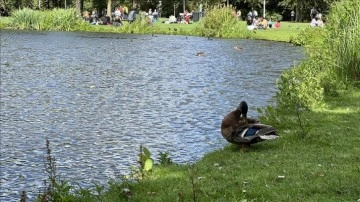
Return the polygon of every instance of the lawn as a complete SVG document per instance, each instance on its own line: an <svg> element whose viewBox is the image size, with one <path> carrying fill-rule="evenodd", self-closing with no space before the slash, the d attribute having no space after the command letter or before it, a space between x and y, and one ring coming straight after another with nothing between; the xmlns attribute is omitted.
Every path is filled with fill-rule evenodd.
<svg viewBox="0 0 360 202"><path fill-rule="evenodd" d="M277 29L256 30L252 33L251 37L255 39L260 39L278 41L289 42L292 37L296 37L299 33L307 27L309 26L309 23L299 23L285 22L281 22L281 27ZM176 30L175 32L174 29L178 30L182 30L190 35L196 28L199 22L195 22L190 24L166 24L161 22L167 20L164 18L153 24L153 32L158 33L166 33L171 30L172 34L176 34ZM246 22L244 21L243 20L244 27L246 26Z"/></svg>
<svg viewBox="0 0 360 202"><path fill-rule="evenodd" d="M295 37L304 29L309 26L309 23L301 23L295 22L297 23L287 22L281 22L281 27L277 29L256 30L250 33L250 38L257 39L277 41L284 42L289 42L291 38ZM185 35L197 35L196 28L199 24L199 22L194 22L190 24L178 24L180 23L172 24L166 24L161 22L168 20L165 18L160 18L158 22L154 22L150 28L150 33L157 34ZM120 27L107 26L101 25L93 26L91 30L93 31L106 32L113 32L117 33L121 32L122 28ZM128 22L124 22L124 26L129 26ZM246 27L245 21L243 21L244 27Z"/></svg>
<svg viewBox="0 0 360 202"><path fill-rule="evenodd" d="M328 98L325 106L313 111L306 111L300 115L305 124L305 128L309 131L306 136L299 135L300 126L290 121L284 124L281 128L287 128L280 131L281 137L275 140L256 144L248 151L242 151L236 146L230 144L223 149L209 153L204 158L192 165L182 165L156 166L148 178L129 186L132 201L324 201L328 202L349 201L358 201L360 197L360 140L358 123L360 122L360 91L357 89L338 96Z"/></svg>

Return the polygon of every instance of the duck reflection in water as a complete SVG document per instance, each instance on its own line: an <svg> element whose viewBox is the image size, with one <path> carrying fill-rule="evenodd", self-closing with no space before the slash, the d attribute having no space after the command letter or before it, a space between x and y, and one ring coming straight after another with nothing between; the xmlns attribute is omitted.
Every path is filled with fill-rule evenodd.
<svg viewBox="0 0 360 202"><path fill-rule="evenodd" d="M274 127L260 123L258 120L249 118L247 117L248 107L247 103L243 100L239 105L236 110L233 111L226 115L222 121L221 126L221 133L224 138L229 142L235 144L240 145L243 150L248 149L252 143L253 144L263 141L278 138L279 136L276 129Z"/></svg>

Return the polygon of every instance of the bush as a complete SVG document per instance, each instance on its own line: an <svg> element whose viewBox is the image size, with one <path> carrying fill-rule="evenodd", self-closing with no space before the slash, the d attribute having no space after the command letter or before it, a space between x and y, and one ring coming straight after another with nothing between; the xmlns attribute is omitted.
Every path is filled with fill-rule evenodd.
<svg viewBox="0 0 360 202"><path fill-rule="evenodd" d="M325 31L323 28L317 27L315 28L310 26L300 32L297 37L293 38L290 39L290 43L300 46L309 45L309 46L318 47L323 43L325 35Z"/></svg>
<svg viewBox="0 0 360 202"><path fill-rule="evenodd" d="M24 8L13 13L11 17L12 20L10 24L9 23L10 27L12 27L18 29L29 29L38 30L41 28L40 27L42 16L41 16L39 11L35 11L27 8Z"/></svg>
<svg viewBox="0 0 360 202"><path fill-rule="evenodd" d="M297 67L284 72L278 81L277 104L282 107L296 107L308 108L320 103L326 95L337 95L337 91L345 89L350 84L360 84L360 55L359 51L360 43L360 14L355 11L360 11L360 2L345 0L334 4L330 12L328 23L325 29L309 28L300 33L298 37L292 40L293 43L300 45L310 45L307 50L308 58Z"/></svg>
<svg viewBox="0 0 360 202"><path fill-rule="evenodd" d="M12 22L10 17L1 17L0 20L0 29L5 29L9 27L10 27L11 23Z"/></svg>
<svg viewBox="0 0 360 202"><path fill-rule="evenodd" d="M26 8L18 10L13 13L11 17L9 17L10 21L7 26L14 29L20 29L43 30L66 31L82 30L87 28L85 27L90 25L85 22L79 17L78 17L75 9L56 9L49 11L37 11Z"/></svg>
<svg viewBox="0 0 360 202"><path fill-rule="evenodd" d="M243 22L239 21L237 17L233 16L233 11L231 7L221 7L213 7L199 23L198 27L196 28L196 32L198 32L198 35L212 37L217 37L236 38L234 37L243 38L247 38L251 35L244 25Z"/></svg>
<svg viewBox="0 0 360 202"><path fill-rule="evenodd" d="M280 21L284 18L283 17L281 14L275 13L270 12L270 13L266 15L267 20L268 19L272 19L272 21Z"/></svg>

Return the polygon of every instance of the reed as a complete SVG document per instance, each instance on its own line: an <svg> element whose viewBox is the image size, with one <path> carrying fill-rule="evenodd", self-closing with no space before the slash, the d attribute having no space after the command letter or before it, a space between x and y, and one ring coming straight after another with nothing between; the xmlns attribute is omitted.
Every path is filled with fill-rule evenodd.
<svg viewBox="0 0 360 202"><path fill-rule="evenodd" d="M149 22L148 18L145 17L145 15L141 15L140 13L140 18L136 19L134 22L130 23L123 22L124 25L121 28L121 32L124 33L138 33L143 34L148 33L151 27L150 25L149 27Z"/></svg>
<svg viewBox="0 0 360 202"><path fill-rule="evenodd" d="M41 26L41 15L39 11L35 11L31 9L25 8L12 13L12 21L10 22L10 26L15 28L18 29L22 29L20 30L26 29L39 30Z"/></svg>
<svg viewBox="0 0 360 202"><path fill-rule="evenodd" d="M14 12L11 17L9 22L4 22L3 27L10 27L16 29L44 30L63 31L86 30L90 25L77 16L76 10L72 8L70 9L56 9L49 11L36 11L28 8L24 8Z"/></svg>
<svg viewBox="0 0 360 202"><path fill-rule="evenodd" d="M278 81L277 103L281 106L296 109L299 104L303 107L310 108L322 102L327 95L338 95L340 91L344 90L354 84L359 86L360 82L360 55L359 51L360 43L360 2L347 0L336 3L333 5L324 30L320 28L308 28L301 32L297 38L291 42L301 45L308 44L310 45L307 50L308 58L298 66L288 70L283 73Z"/></svg>
<svg viewBox="0 0 360 202"><path fill-rule="evenodd" d="M336 79L342 81L360 84L360 54L359 50L360 44L360 1L355 1L345 0L347 1L342 1L333 5L331 9L331 14L329 17L329 21L328 25L329 35L327 39L328 48L332 51L332 55L335 59L334 64L330 67L337 77Z"/></svg>

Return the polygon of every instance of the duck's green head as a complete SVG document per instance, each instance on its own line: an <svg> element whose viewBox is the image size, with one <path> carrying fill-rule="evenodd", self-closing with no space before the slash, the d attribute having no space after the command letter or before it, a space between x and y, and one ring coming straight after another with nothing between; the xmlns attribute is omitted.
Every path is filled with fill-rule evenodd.
<svg viewBox="0 0 360 202"><path fill-rule="evenodd" d="M246 117L247 115L248 110L248 106L246 102L244 101L242 101L237 108L237 111L240 111L242 116L242 117Z"/></svg>

